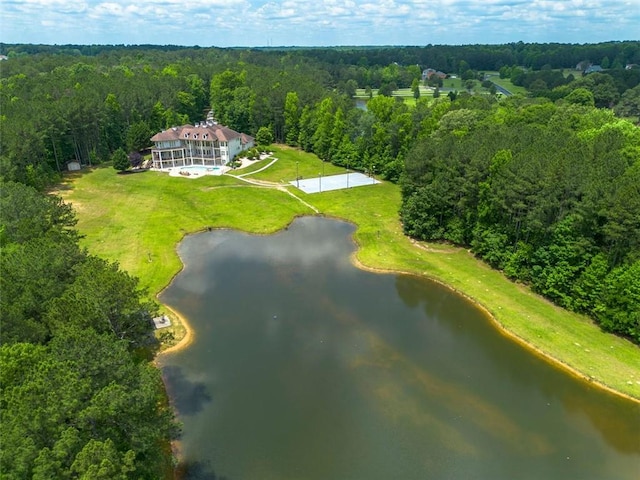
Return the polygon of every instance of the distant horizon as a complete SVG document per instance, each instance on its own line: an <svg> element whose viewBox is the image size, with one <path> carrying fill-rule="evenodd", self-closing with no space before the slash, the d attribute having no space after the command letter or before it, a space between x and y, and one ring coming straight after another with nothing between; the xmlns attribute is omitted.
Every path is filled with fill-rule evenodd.
<svg viewBox="0 0 640 480"><path fill-rule="evenodd" d="M314 48L452 45L497 45L521 42L534 43L589 44L640 40L640 0L379 0L318 0L312 4L302 0L266 1L258 0L202 0L190 3L177 0L83 0L72 3L62 0L2 0L2 43L44 45L137 45L215 48Z"/></svg>
<svg viewBox="0 0 640 480"><path fill-rule="evenodd" d="M182 44L168 43L164 44L158 43L50 43L28 42L8 42L0 40L1 45L25 45L36 46L69 47L77 46L82 47L92 46L101 47L121 47L125 48L142 47L152 47L165 48L170 47L181 48L206 49L210 48L229 49L340 49L352 48L357 49L411 48L444 47L489 46L497 46L521 43L525 44L554 45L593 45L613 43L640 42L638 39L625 39L621 40L606 40L594 42L560 42L556 41L542 42L527 42L518 40L500 43L461 43L457 44L447 43L415 44L369 44L303 45L234 45L224 46L214 45Z"/></svg>

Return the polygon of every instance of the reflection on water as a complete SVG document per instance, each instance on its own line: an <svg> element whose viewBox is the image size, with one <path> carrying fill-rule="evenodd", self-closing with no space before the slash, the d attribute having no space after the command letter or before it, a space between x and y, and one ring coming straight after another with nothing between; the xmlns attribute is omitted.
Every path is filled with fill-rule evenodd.
<svg viewBox="0 0 640 480"><path fill-rule="evenodd" d="M186 478L271 479L513 479L632 479L640 468L639 413L636 405L595 389L555 369L496 332L478 309L445 288L423 279L402 275L379 275L358 270L350 264L352 225L322 218L297 219L288 230L264 238L230 231L207 232L186 238L178 248L186 267L161 299L185 314L195 329L195 342L186 350L161 358L168 389L185 427L181 443Z"/></svg>
<svg viewBox="0 0 640 480"><path fill-rule="evenodd" d="M184 373L181 367L174 365L163 367L163 376L167 385L167 392L172 400L173 406L184 416L194 415L202 410L206 403L211 402L212 398L205 383L196 381L191 381Z"/></svg>

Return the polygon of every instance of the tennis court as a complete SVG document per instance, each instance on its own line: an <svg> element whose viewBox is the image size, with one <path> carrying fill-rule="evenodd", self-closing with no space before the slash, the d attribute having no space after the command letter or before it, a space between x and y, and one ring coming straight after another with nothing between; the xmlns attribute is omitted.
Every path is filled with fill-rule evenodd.
<svg viewBox="0 0 640 480"><path fill-rule="evenodd" d="M288 183L308 194L317 193L328 191L372 185L381 183L373 177L370 177L359 172L352 172L345 174L335 175L295 180Z"/></svg>

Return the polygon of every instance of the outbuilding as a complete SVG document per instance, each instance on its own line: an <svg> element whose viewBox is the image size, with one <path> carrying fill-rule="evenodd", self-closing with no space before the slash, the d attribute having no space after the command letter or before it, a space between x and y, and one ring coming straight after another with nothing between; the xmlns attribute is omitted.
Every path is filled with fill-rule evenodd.
<svg viewBox="0 0 640 480"><path fill-rule="evenodd" d="M74 160L67 162L67 167L68 171L80 171L81 169L81 164L77 160Z"/></svg>

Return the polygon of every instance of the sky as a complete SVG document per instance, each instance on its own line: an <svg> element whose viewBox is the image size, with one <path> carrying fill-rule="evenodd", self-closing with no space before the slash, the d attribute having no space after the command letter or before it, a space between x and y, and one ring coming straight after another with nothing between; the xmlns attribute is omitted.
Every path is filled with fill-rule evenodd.
<svg viewBox="0 0 640 480"><path fill-rule="evenodd" d="M426 45L497 44L521 41L528 42L592 43L621 40L640 40L640 0L312 0L262 1L258 0L0 0L0 41L8 43L81 44L141 44L232 47L284 46L391 45Z"/></svg>

